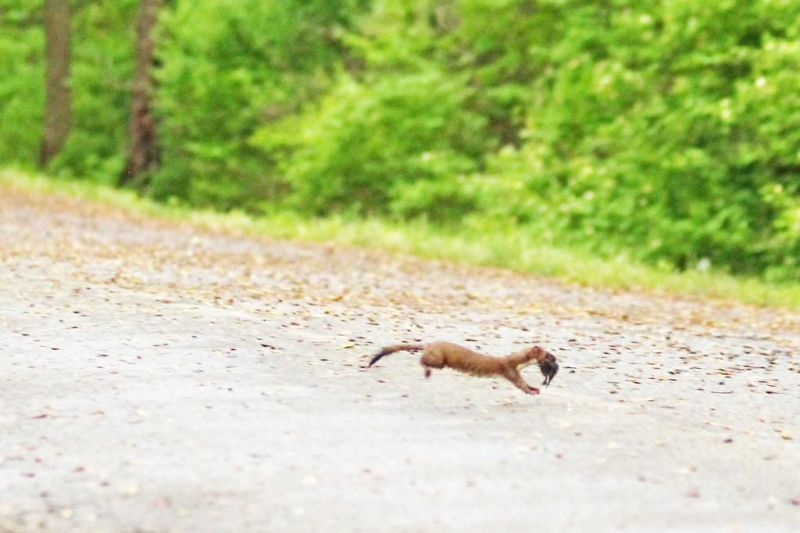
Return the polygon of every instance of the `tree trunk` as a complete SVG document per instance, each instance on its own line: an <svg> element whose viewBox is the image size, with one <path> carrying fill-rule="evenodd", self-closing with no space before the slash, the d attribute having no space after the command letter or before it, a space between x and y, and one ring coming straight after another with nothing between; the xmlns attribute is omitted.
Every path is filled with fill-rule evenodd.
<svg viewBox="0 0 800 533"><path fill-rule="evenodd" d="M40 160L41 167L46 167L53 157L57 155L63 147L68 137L71 125L71 93L69 85L70 51L70 21L68 0L45 0L44 11L46 69L45 82L45 95L44 124Z"/></svg>
<svg viewBox="0 0 800 533"><path fill-rule="evenodd" d="M136 62L133 82L129 134L129 144L126 167L120 179L121 184L142 187L146 185L152 172L157 168L159 161L159 153L156 136L156 126L152 111L152 95L154 87L151 71L154 60L154 42L152 38L152 31L156 23L160 0L141 0L137 24L136 51Z"/></svg>

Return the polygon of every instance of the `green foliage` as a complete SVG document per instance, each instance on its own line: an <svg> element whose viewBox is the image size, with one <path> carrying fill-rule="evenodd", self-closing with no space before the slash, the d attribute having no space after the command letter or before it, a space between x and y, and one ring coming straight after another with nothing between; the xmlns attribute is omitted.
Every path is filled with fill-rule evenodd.
<svg viewBox="0 0 800 533"><path fill-rule="evenodd" d="M438 218L460 214L472 205L458 184L459 177L476 170L482 153L489 147L485 135L485 120L465 105L472 93L460 77L448 77L442 72L431 70L408 75L385 75L371 82L359 83L346 77L316 106L311 106L299 117L261 129L252 142L277 156L280 167L292 189L290 200L298 207L318 214L344 209L361 213L384 212L389 208L401 215L429 213ZM439 202L443 203L443 211L429 210Z"/></svg>
<svg viewBox="0 0 800 533"><path fill-rule="evenodd" d="M163 150L163 167L153 180L152 193L159 198L175 196L196 205L213 205L224 208L251 204L255 200L274 199L283 184L273 175L270 158L250 147L247 142L255 129L297 111L304 103L318 96L330 83L332 66L341 53L335 34L347 25L361 2L357 0L272 0L208 0L201 2L183 0L162 14L160 29L157 110L161 118L159 132Z"/></svg>
<svg viewBox="0 0 800 533"><path fill-rule="evenodd" d="M0 0L0 69L4 74L0 79L0 162L14 162L33 166L37 162L41 140L42 109L44 97L43 77L44 73L41 57L44 52L44 42L41 27L41 1L27 2L20 0Z"/></svg>
<svg viewBox="0 0 800 533"><path fill-rule="evenodd" d="M482 233L525 234L541 243L564 245L609 257L631 257L674 270L715 269L787 281L800 277L800 4L789 0L724 0L717 2L636 0L178 0L163 5L157 34L156 107L163 165L150 182L153 197L225 209L271 210L287 206L306 214L348 213L424 219L433 224L474 229ZM55 171L112 182L123 165L136 0L76 2L73 78L75 129ZM0 66L15 75L0 79L0 162L35 163L41 127L43 38L40 27L41 1L0 0Z"/></svg>
<svg viewBox="0 0 800 533"><path fill-rule="evenodd" d="M800 190L797 125L800 101L788 88L800 80L796 53L799 9L783 2L781 19L770 12L779 2L727 2L702 4L688 1L667 3L641 2L607 11L596 4L564 13L569 31L552 52L552 62L546 74L536 79L521 147L498 155L492 162L491 173L502 182L501 191L515 187L522 193L505 209L496 210L495 216L512 216L549 231L552 238L586 245L607 255L625 249L648 261L665 261L682 269L710 263L738 272L769 271L771 276L797 276L797 236L793 223ZM594 25L582 24L580 20L605 21L602 31Z"/></svg>

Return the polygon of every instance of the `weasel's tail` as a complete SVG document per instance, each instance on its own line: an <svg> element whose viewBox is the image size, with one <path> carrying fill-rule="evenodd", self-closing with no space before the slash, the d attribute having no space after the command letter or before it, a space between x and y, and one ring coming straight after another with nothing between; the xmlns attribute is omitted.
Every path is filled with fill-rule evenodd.
<svg viewBox="0 0 800 533"><path fill-rule="evenodd" d="M424 349L424 346L420 344L415 345L413 344L400 344L396 345L385 347L373 357L368 365L368 368L372 366L379 360L383 357L392 353L400 351L420 351Z"/></svg>

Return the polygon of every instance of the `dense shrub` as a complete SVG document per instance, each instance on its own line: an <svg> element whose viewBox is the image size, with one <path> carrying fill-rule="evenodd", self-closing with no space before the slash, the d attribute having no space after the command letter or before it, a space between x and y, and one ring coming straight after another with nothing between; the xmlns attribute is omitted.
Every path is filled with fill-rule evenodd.
<svg viewBox="0 0 800 533"><path fill-rule="evenodd" d="M506 181L504 188L518 187L517 201L494 214L538 222L561 238L612 254L623 248L644 259L666 261L682 268L709 262L741 273L770 269L773 276L796 275L797 241L796 224L800 171L798 122L800 99L790 88L800 82L797 47L799 9L784 2L780 19L770 11L778 2L697 3L685 1L666 4L643 2L605 13L595 5L565 14L568 32L552 52L550 68L534 82L522 146L494 157L490 173ZM580 20L605 20L603 32Z"/></svg>
<svg viewBox="0 0 800 533"><path fill-rule="evenodd" d="M73 126L67 145L51 167L52 172L113 183L122 168L127 129L129 84L133 53L133 28L130 23L135 14L136 0L101 0L96 2L74 2L72 6L72 31L71 40L72 60L70 80L73 98ZM36 164L41 141L44 94L44 43L41 1L7 0L0 4L0 66L5 74L0 80L0 161L28 165Z"/></svg>
<svg viewBox="0 0 800 533"><path fill-rule="evenodd" d="M485 133L485 120L465 105L471 94L462 79L433 70L412 74L384 75L372 81L360 83L346 77L317 105L311 107L303 114L284 123L262 129L253 142L277 157L280 168L291 188L290 199L295 206L316 213L324 213L345 209L361 213L393 211L402 215L428 214L439 219L460 214L473 206L459 185L459 177L477 170L481 156L489 147Z"/></svg>
<svg viewBox="0 0 800 533"><path fill-rule="evenodd" d="M160 119L160 140L163 147L163 167L153 180L152 191L157 197L177 196L195 204L227 208L274 198L282 185L272 173L271 158L249 147L248 140L257 127L298 111L302 105L320 95L329 85L334 66L341 53L336 34L346 28L362 3L358 0L207 0L200 2L184 0L162 14L160 31L157 108Z"/></svg>
<svg viewBox="0 0 800 533"><path fill-rule="evenodd" d="M72 54L71 78L73 101L73 127L65 147L52 166L51 171L79 178L114 184L123 169L127 140L131 78L133 69L134 43L134 28L130 21L135 20L138 0L102 0L97 2L73 3L75 9L72 19Z"/></svg>
<svg viewBox="0 0 800 533"><path fill-rule="evenodd" d="M37 161L41 140L42 109L44 96L43 80L44 72L41 57L44 52L44 41L41 29L41 11L42 1L34 2L14 2L0 3L0 71L6 74L0 77L0 162L12 161L21 164L33 165Z"/></svg>

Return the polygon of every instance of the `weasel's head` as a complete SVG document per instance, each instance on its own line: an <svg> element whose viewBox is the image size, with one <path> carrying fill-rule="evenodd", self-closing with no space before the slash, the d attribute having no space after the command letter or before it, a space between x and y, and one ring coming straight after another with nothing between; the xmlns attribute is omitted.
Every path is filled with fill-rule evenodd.
<svg viewBox="0 0 800 533"><path fill-rule="evenodd" d="M530 352L531 354L538 362L540 370L544 376L543 386L544 385L548 386L559 370L559 366L554 355L538 346L534 346Z"/></svg>

